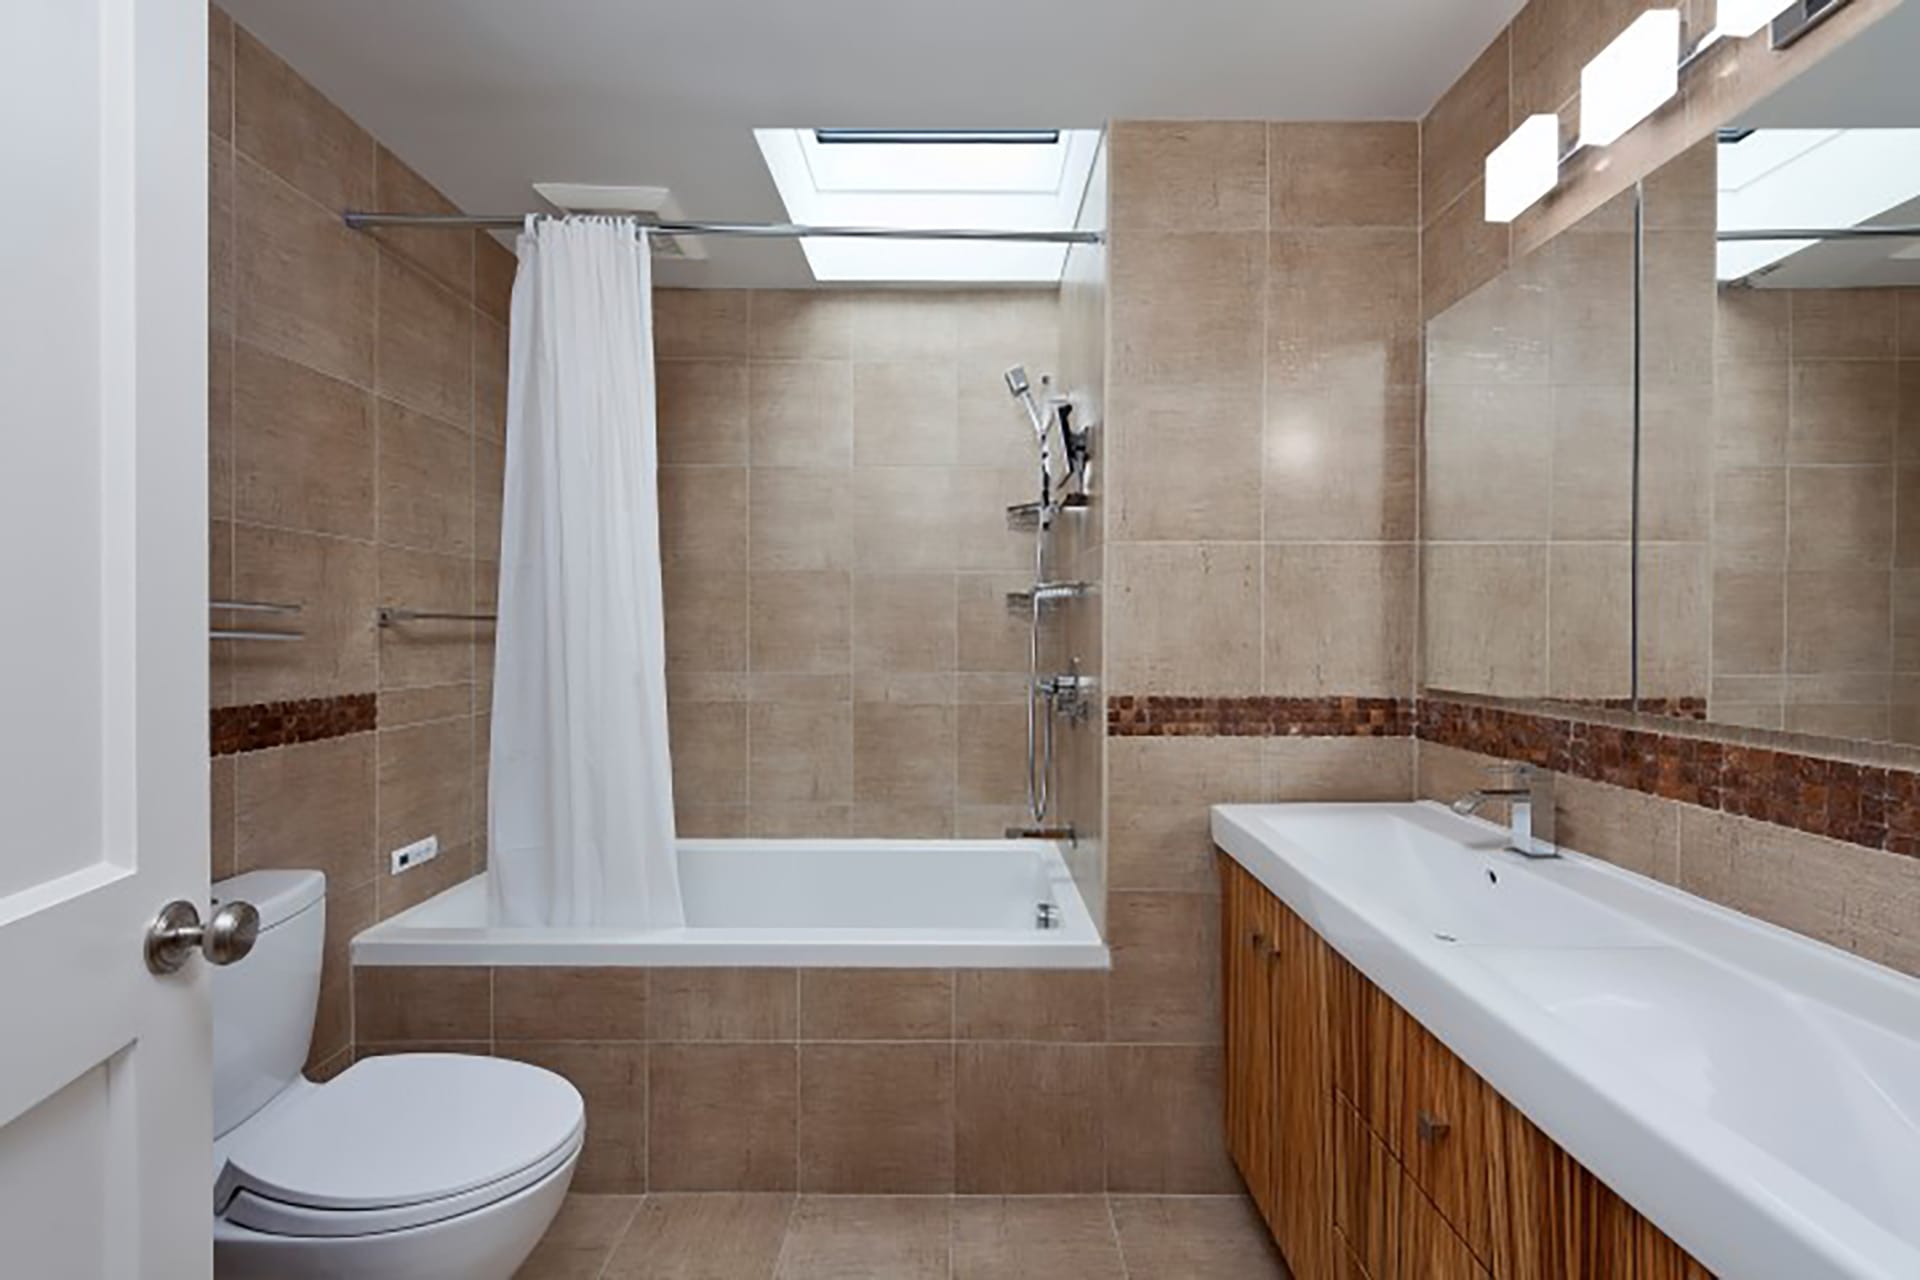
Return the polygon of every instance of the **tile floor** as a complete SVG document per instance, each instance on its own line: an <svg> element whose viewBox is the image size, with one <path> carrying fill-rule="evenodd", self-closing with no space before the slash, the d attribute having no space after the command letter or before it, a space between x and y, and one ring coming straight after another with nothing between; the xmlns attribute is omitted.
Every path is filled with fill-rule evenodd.
<svg viewBox="0 0 1920 1280"><path fill-rule="evenodd" d="M1031 1276L1061 1280L1285 1280L1286 1270L1250 1203L1240 1197L855 1197L717 1194L571 1195L547 1236L518 1274L518 1280L1014 1280Z"/></svg>

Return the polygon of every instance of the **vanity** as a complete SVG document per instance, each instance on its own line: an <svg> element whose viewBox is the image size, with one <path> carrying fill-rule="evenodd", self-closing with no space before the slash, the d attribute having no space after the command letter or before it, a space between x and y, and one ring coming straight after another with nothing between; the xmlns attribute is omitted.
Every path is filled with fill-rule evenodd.
<svg viewBox="0 0 1920 1280"><path fill-rule="evenodd" d="M1297 1277L1381 1280L1745 1280L1920 1276L1920 983L1578 853L1533 860L1507 850L1508 830L1431 804L1218 806L1211 815L1222 885L1227 1132L1231 1154Z"/></svg>

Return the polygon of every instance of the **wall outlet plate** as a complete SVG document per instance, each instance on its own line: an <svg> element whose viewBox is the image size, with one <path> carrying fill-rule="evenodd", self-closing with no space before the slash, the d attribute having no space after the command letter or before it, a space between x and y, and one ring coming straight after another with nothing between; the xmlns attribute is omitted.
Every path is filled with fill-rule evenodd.
<svg viewBox="0 0 1920 1280"><path fill-rule="evenodd" d="M390 856L391 860L391 874L396 875L436 858L440 851L437 836L430 836L393 851Z"/></svg>

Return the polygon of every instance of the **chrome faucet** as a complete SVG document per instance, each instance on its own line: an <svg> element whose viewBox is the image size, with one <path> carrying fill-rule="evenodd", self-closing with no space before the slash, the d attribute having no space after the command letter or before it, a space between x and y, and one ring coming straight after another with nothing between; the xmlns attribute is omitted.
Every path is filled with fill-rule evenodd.
<svg viewBox="0 0 1920 1280"><path fill-rule="evenodd" d="M1511 785L1474 790L1454 801L1451 806L1454 812L1463 816L1472 815L1492 800L1510 801L1510 815L1508 849L1530 858L1556 858L1560 856L1554 840L1554 813L1553 773L1530 764L1521 763L1511 767Z"/></svg>

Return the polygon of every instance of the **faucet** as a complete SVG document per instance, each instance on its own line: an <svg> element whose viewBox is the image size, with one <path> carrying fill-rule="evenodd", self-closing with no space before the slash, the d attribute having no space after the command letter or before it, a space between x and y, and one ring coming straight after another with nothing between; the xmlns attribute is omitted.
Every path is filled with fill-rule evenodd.
<svg viewBox="0 0 1920 1280"><path fill-rule="evenodd" d="M1510 801L1509 850L1530 858L1559 858L1559 850L1553 841L1555 809L1552 772L1530 764L1520 763L1511 768L1511 785L1474 790L1457 799L1450 805L1454 812L1463 816L1472 815L1489 802L1502 799Z"/></svg>

